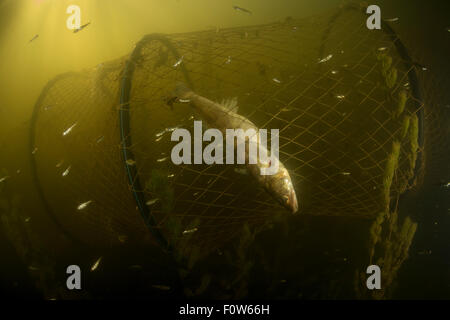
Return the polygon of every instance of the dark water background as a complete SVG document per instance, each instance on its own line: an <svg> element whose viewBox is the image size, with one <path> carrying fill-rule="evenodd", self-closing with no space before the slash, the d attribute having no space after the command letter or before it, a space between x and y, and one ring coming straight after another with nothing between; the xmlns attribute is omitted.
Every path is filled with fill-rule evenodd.
<svg viewBox="0 0 450 320"><path fill-rule="evenodd" d="M353 219L306 217L299 224L289 227L304 235L301 239L311 239L310 242L279 248L278 243L289 243L289 239L279 240L284 233L282 224L259 240L270 261L279 261L277 266L272 265L272 272L256 267L249 279L249 297L286 297L286 290L271 283L269 275L275 279L286 278L288 283L297 281L295 274L306 274L311 275L301 283L303 294L296 297L313 298L332 298L319 293L333 290L330 283L344 278L351 282L352 276L342 261L334 263L334 259L363 256L361 246L351 241L363 238L367 225ZM397 286L392 298L407 299L450 299L450 204L448 195L450 190L442 187L441 183L450 181L450 173L448 161L448 130L435 148L442 151L436 158L424 189L413 198L405 199L404 209L420 224L410 251L410 257L400 269ZM65 243L52 243L48 248L49 252L59 252L55 270L64 270L68 264L77 263L88 269L98 255L104 256L101 266L108 265L93 277L88 275L85 283L91 297L131 296L172 297L181 293L151 291L146 284L157 281L162 284L173 282L173 270L166 267L168 263L165 256L145 256L141 248L127 249L111 248L109 252L87 252L84 248L73 247L63 250ZM448 78L450 50L450 32L446 31L450 24L447 14L450 8L449 1L416 1L396 0L372 2L381 5L383 16L401 17L397 30L417 57L424 56L423 61L440 81L435 90L441 95L442 118L449 115L450 89ZM2 125L0 143L2 159L1 166L13 169L26 162L22 146L26 143L26 125L27 115L31 107L20 107L29 103L24 94L8 87L8 78L13 83L21 83L12 70L6 68L7 63L3 60L2 89L0 93L0 114ZM13 245L4 235L0 233L0 293L6 297L42 297L42 293L36 289L26 265L20 260ZM339 1L307 1L312 4L296 7L295 1L267 1L266 12L276 5L280 16L290 10L299 10L299 17L314 13L320 13L323 8L333 8ZM19 6L7 4L6 0L0 2L0 45L8 36L8 26L14 22ZM22 177L22 195L25 209L40 213L39 203L30 181ZM129 272L128 265L150 265L158 266L154 275L145 271ZM219 258L207 266L211 273L219 275L224 270ZM302 252L302 257L311 257L303 263L291 263L296 252ZM341 252L330 257L320 254L329 250L337 247ZM341 298L351 297L350 292L335 290ZM306 237L310 230L327 236L321 237ZM43 84L29 89L33 94L38 93ZM424 251L431 251L431 254L418 254ZM334 274L332 279L320 279ZM43 221L40 230L46 230ZM55 277L61 281L65 275ZM197 13L200 17L208 13ZM57 74L63 70L52 70ZM22 79L26 73L20 73Z"/></svg>

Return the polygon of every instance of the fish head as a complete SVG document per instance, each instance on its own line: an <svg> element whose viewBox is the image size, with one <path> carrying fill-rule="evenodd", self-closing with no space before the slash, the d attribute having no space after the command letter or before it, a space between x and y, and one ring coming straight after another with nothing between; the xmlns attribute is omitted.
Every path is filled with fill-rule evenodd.
<svg viewBox="0 0 450 320"><path fill-rule="evenodd" d="M298 202L295 190L292 183L290 176L286 168L281 165L277 174L271 175L266 176L266 186L270 194L284 207L290 210L294 215L298 210Z"/></svg>

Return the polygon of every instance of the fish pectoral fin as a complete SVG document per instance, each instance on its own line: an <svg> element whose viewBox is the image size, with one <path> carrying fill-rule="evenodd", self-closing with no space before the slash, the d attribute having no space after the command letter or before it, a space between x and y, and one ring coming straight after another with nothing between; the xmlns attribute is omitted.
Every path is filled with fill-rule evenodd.
<svg viewBox="0 0 450 320"><path fill-rule="evenodd" d="M221 101L223 102L220 104L228 110L232 112L237 113L238 111L238 104L237 97L232 97L234 98L225 99Z"/></svg>

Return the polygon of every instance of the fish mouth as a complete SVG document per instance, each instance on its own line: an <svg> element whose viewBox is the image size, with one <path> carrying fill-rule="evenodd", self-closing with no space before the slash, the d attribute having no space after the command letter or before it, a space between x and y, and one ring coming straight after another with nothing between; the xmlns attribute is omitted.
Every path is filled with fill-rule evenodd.
<svg viewBox="0 0 450 320"><path fill-rule="evenodd" d="M293 214L296 214L298 211L298 203L295 191L293 190L292 190L289 197L289 205Z"/></svg>

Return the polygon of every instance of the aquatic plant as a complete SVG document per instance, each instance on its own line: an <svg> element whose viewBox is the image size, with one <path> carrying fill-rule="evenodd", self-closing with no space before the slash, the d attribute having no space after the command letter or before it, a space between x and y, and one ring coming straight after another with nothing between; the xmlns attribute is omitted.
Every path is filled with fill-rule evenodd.
<svg viewBox="0 0 450 320"><path fill-rule="evenodd" d="M411 116L409 131L409 148L408 157L410 165L410 170L411 170L410 174L413 176L417 158L417 154L419 147L418 139L419 133L419 125L418 118L416 114L415 114Z"/></svg>
<svg viewBox="0 0 450 320"><path fill-rule="evenodd" d="M410 116L405 116L403 119L401 129L401 133L400 135L403 140L406 136L408 132L410 124Z"/></svg>
<svg viewBox="0 0 450 320"><path fill-rule="evenodd" d="M406 90L400 90L400 91L398 94L398 104L396 112L396 116L399 117L403 112L405 108L406 104L408 98Z"/></svg>
<svg viewBox="0 0 450 320"><path fill-rule="evenodd" d="M396 68L391 68L387 73L385 77L386 82L386 86L390 89L392 89L395 85L397 81L398 73Z"/></svg>
<svg viewBox="0 0 450 320"><path fill-rule="evenodd" d="M394 141L392 147L392 152L388 156L383 181L383 194L385 203L387 208L389 208L391 187L393 182L395 172L398 166L400 151L400 144L398 141Z"/></svg>

